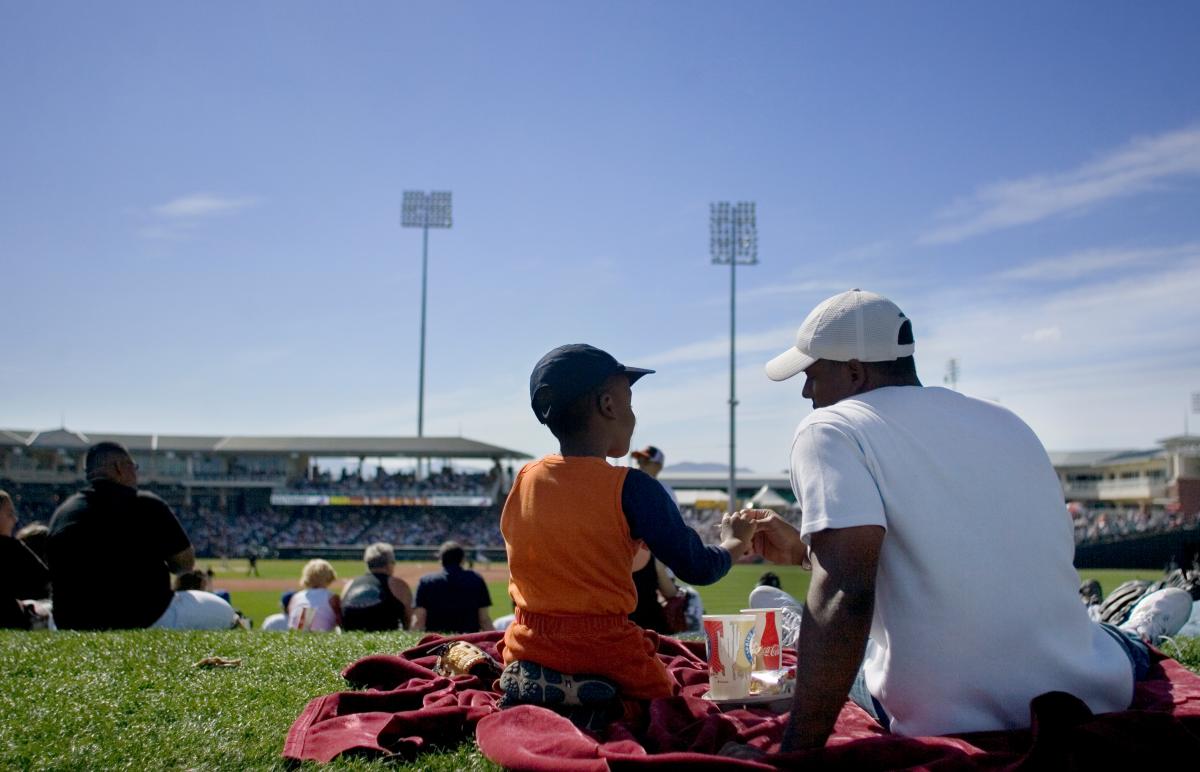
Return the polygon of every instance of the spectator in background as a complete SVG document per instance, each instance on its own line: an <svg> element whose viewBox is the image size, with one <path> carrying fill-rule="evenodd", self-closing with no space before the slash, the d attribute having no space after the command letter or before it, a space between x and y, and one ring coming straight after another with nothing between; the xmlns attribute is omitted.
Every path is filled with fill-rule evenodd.
<svg viewBox="0 0 1200 772"><path fill-rule="evenodd" d="M368 546L364 552L363 559L367 567L367 573L354 579L343 591L341 599L343 610L343 629L349 631L383 631L409 628L409 612L413 603L412 590L405 581L393 575L395 564L395 551L393 545L381 541Z"/></svg>
<svg viewBox="0 0 1200 772"><path fill-rule="evenodd" d="M669 601L679 595L679 589L666 566L657 560L645 546L641 546L633 559L633 579L637 594L637 606L629 618L643 628L665 634L678 632L672 628L664 611L662 601ZM657 480L678 507L677 497L672 488L657 478L665 462L664 454L657 446L649 445L642 449L634 451L630 454L640 470Z"/></svg>
<svg viewBox="0 0 1200 772"><path fill-rule="evenodd" d="M7 492L0 490L0 628L15 629L30 629L30 618L21 600L45 599L49 580L49 573L45 565L25 544L13 537L17 519L13 500Z"/></svg>
<svg viewBox="0 0 1200 772"><path fill-rule="evenodd" d="M204 571L193 569L182 573L175 577L174 584L175 591L185 590L208 591L208 579Z"/></svg>
<svg viewBox="0 0 1200 772"><path fill-rule="evenodd" d="M90 630L158 627L172 629L228 629L236 623L234 608L213 594L191 591L172 592L170 576L192 569L195 559L190 541L171 509L157 495L137 489L137 466L126 449L120 444L102 441L88 449L84 463L89 486L63 503L51 518L48 550L55 624L61 629ZM96 586L94 566L102 559L107 567L107 582L101 587ZM121 588L115 596L110 588Z"/></svg>
<svg viewBox="0 0 1200 772"><path fill-rule="evenodd" d="M438 555L443 567L441 571L428 574L420 579L416 592L412 629L459 633L468 633L493 629L489 611L491 604L490 594L482 577L476 572L461 568L465 553L461 545L453 541L447 541L439 547Z"/></svg>
<svg viewBox="0 0 1200 772"><path fill-rule="evenodd" d="M329 589L337 577L333 566L327 561L320 559L309 560L302 571L301 590L293 595L288 604L288 628L292 630L321 631L331 631L341 625L341 604L339 596Z"/></svg>
<svg viewBox="0 0 1200 772"><path fill-rule="evenodd" d="M670 486L658 479L665 462L665 457L662 451L655 446L649 445L640 450L634 451L630 454L635 461L639 469L657 480L670 496L678 509L678 501L676 493Z"/></svg>

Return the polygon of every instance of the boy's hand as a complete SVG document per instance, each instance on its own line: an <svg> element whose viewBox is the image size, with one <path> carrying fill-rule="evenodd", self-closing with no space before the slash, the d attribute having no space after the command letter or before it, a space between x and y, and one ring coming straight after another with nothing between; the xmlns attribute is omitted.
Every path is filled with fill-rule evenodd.
<svg viewBox="0 0 1200 772"><path fill-rule="evenodd" d="M721 546L728 550L735 561L751 551L753 540L757 526L756 521L748 515L749 510L742 510L735 513L727 513L722 516L720 527Z"/></svg>

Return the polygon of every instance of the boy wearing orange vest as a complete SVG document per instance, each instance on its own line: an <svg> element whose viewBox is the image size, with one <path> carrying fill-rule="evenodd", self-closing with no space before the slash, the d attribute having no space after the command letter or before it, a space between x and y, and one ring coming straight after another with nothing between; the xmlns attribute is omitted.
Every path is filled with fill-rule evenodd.
<svg viewBox="0 0 1200 772"><path fill-rule="evenodd" d="M676 505L658 482L639 470L612 466L605 459L627 455L636 419L631 406L631 384L652 370L624 366L605 352L585 344L571 344L551 350L537 364L530 378L530 398L535 415L559 440L561 452L526 465L517 476L502 512L501 529L506 544L515 617L499 646L506 668L500 683L507 703L526 702L564 706L599 703L614 696L613 683L624 698L647 699L670 696L676 691L656 653L658 636L629 621L637 598L632 576L632 559L642 542L685 583L705 585L718 581L750 547L756 523L741 514L726 515L721 523L721 546L705 546L696 532L684 524Z"/></svg>

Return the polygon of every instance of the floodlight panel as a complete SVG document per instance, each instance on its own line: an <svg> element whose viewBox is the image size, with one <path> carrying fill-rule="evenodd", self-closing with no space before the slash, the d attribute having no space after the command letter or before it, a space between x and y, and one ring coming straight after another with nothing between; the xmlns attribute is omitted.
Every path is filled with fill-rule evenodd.
<svg viewBox="0 0 1200 772"><path fill-rule="evenodd" d="M448 191L434 191L429 194L427 203L426 222L428 227L449 228L452 224L452 193Z"/></svg>
<svg viewBox="0 0 1200 772"><path fill-rule="evenodd" d="M734 222L730 202L723 201L710 203L710 251L712 263L727 263L733 256L733 228Z"/></svg>
<svg viewBox="0 0 1200 772"><path fill-rule="evenodd" d="M422 191L405 191L403 195L402 208L402 227L424 227L426 223L427 210L428 206L427 195Z"/></svg>
<svg viewBox="0 0 1200 772"><path fill-rule="evenodd" d="M757 262L757 231L756 226L755 203L742 201L737 204L733 220L734 240L733 249L733 259L741 261L747 264L753 264Z"/></svg>

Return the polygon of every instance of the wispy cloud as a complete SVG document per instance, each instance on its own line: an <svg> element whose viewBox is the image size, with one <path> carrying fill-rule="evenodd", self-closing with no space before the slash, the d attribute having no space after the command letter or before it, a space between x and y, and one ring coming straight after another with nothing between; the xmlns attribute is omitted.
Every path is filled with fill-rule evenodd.
<svg viewBox="0 0 1200 772"><path fill-rule="evenodd" d="M1062 330L1057 326L1050 326L1037 329L1022 336L1022 339L1037 344L1056 343L1062 340Z"/></svg>
<svg viewBox="0 0 1200 772"><path fill-rule="evenodd" d="M744 290L738 294L739 301L743 300L782 295L806 294L811 293L834 293L844 291L850 288L847 283L824 280L815 280L811 281L803 281L785 284L767 285ZM720 299L724 303L728 303L728 297Z"/></svg>
<svg viewBox="0 0 1200 772"><path fill-rule="evenodd" d="M1200 175L1200 127L1192 127L1137 140L1070 171L999 182L985 186L940 214L942 223L920 236L917 243L928 244L952 243L1000 229L1037 222L1055 216L1078 212L1107 200L1143 192L1171 177Z"/></svg>
<svg viewBox="0 0 1200 772"><path fill-rule="evenodd" d="M159 241L180 241L188 238L201 223L218 216L231 215L262 203L256 196L230 197L204 193L193 193L150 207L141 213L150 220L136 232L142 238Z"/></svg>
<svg viewBox="0 0 1200 772"><path fill-rule="evenodd" d="M676 364L701 362L723 358L727 359L729 355L729 336L721 336L638 357L637 361L645 361L648 367L659 367ZM737 354L773 351L783 351L790 343L794 343L796 331L799 325L794 325L751 334L739 334L737 340Z"/></svg>
<svg viewBox="0 0 1200 772"><path fill-rule="evenodd" d="M1011 280L1039 280L1054 281L1078 279L1111 269L1146 263L1155 262L1200 255L1200 243L1193 242L1169 247L1134 248L1105 248L1081 250L1063 255L1039 260L998 273L995 278Z"/></svg>
<svg viewBox="0 0 1200 772"><path fill-rule="evenodd" d="M189 219L236 212L258 204L258 199L251 197L232 198L202 193L198 193L171 200L167 203L150 208L151 212L162 217L174 219L180 218Z"/></svg>

